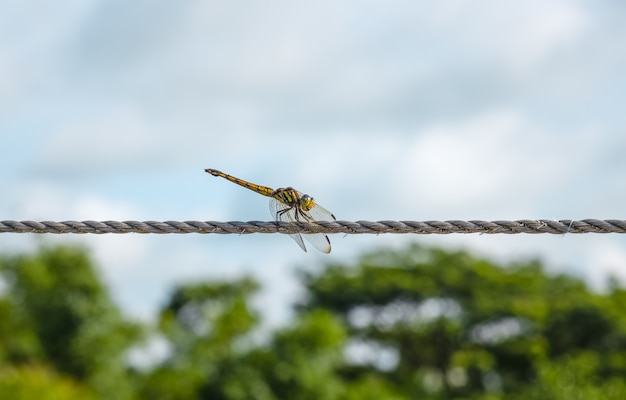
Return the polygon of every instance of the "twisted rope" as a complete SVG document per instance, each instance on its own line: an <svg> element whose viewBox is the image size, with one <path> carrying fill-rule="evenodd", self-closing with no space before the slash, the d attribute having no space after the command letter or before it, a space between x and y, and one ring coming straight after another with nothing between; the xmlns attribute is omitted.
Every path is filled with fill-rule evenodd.
<svg viewBox="0 0 626 400"><path fill-rule="evenodd" d="M447 221L320 221L316 223L295 222L297 223L251 221L247 222L235 221L226 222L204 221L100 221L66 221L62 222L46 221L0 221L0 233L46 233L63 234L70 233L81 234L130 233L185 234L189 233L216 234L280 233L284 234L305 233L381 234L386 233L404 234L408 233L419 234L481 233L486 234L548 233L553 234L578 233L626 233L626 220L606 220L586 219L582 220L527 220L505 221L482 221L478 220L466 221L451 220Z"/></svg>

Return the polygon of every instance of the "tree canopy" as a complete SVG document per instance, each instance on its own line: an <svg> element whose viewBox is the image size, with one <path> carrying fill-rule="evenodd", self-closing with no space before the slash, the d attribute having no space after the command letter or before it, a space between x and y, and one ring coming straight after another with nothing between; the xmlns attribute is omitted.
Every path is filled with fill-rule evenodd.
<svg viewBox="0 0 626 400"><path fill-rule="evenodd" d="M317 272L299 272L306 294L295 306L295 317L288 325L269 333L263 331L262 312L254 307L254 296L261 286L250 277L224 282L196 282L175 287L151 327L128 319L111 299L85 249L61 246L41 248L36 254L0 256L0 274L5 288L0 295L0 398L11 392L11 398L31 398L36 391L40 398L217 399L505 399L591 399L626 398L626 331L625 290L614 283L607 293L592 293L578 277L547 273L540 262L534 260L502 265L469 253L414 245L398 251L382 250L366 254L353 263L329 265ZM144 370L129 365L127 353L154 335L163 339L169 348L165 358Z"/></svg>

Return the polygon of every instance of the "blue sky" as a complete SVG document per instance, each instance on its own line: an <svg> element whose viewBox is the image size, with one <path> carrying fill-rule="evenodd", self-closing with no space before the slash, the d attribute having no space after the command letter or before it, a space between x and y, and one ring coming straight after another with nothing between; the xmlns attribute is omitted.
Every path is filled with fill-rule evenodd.
<svg viewBox="0 0 626 400"><path fill-rule="evenodd" d="M626 44L625 6L618 2L542 1L511 2L321 1L313 3L205 1L92 1L5 2L0 13L0 178L4 187L0 205L0 219L59 220L269 220L267 199L202 171L212 167L262 185L277 187L292 186L311 195L342 220L532 219L625 218L626 177ZM540 257L554 270L576 273L599 288L608 273L626 279L626 239L619 235L549 235L332 236L333 251L329 257L313 251L304 254L290 238L280 235L161 235L45 236L7 234L0 236L0 252L28 250L40 243L84 243L92 252L117 301L132 315L147 318L154 314L174 283L206 278L230 278L253 273L266 287L256 303L272 321L280 321L299 290L293 272L297 267L318 268L326 262L349 262L362 252L381 246L400 247L411 241L472 250L501 260Z"/></svg>

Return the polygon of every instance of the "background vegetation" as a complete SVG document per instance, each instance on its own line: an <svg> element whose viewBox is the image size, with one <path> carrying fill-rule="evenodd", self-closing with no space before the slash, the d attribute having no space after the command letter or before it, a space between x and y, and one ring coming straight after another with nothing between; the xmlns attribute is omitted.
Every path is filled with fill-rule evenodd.
<svg viewBox="0 0 626 400"><path fill-rule="evenodd" d="M380 251L363 256L355 265L328 265L321 273L299 273L307 295L295 308L297 314L290 325L262 336L260 315L250 300L260 285L250 278L227 282L199 282L175 288L157 318L157 326L146 326L128 319L112 301L87 253L81 248L67 247L41 248L36 254L0 256L0 270L3 286L0 296L0 398L25 399L394 399L626 399L626 291L614 283L607 293L592 293L579 278L547 274L539 262L525 262L504 266L464 253L414 246L401 251ZM156 335L168 342L167 357L144 370L133 367L128 361L128 352Z"/></svg>

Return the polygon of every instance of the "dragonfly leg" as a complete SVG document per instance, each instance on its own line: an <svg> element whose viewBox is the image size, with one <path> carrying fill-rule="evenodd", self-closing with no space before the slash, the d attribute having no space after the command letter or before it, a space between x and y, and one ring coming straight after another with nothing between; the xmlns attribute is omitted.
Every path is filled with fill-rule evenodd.
<svg viewBox="0 0 626 400"><path fill-rule="evenodd" d="M275 215L276 219L277 219L286 213L292 210L293 209L293 205L292 207L286 208L281 210L277 212L276 217ZM296 214L296 219L298 219L297 216L297 211Z"/></svg>

